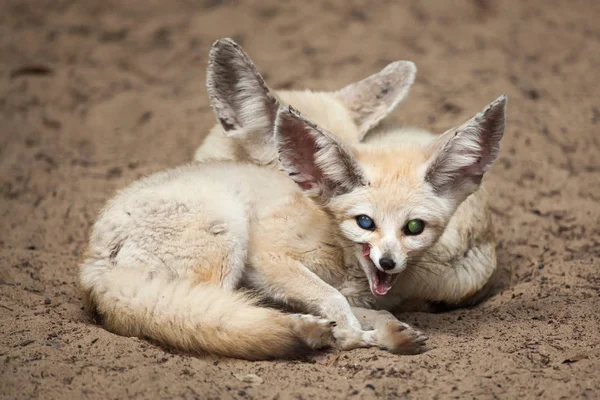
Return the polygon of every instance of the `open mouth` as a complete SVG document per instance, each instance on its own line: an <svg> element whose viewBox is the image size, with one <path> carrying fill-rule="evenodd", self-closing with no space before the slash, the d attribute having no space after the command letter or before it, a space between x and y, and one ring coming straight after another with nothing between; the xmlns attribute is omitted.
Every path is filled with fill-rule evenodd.
<svg viewBox="0 0 600 400"><path fill-rule="evenodd" d="M370 247L368 243L363 243L363 256L368 260L369 264L369 269L367 273L371 286L371 290L374 295L380 297L385 295L392 287L400 274L388 274L379 270L371 259L370 256Z"/></svg>

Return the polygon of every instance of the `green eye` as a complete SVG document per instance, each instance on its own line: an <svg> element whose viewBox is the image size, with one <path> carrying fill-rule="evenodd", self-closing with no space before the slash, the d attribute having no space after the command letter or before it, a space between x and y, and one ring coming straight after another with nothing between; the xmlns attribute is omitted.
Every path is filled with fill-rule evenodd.
<svg viewBox="0 0 600 400"><path fill-rule="evenodd" d="M405 233L408 235L418 235L422 233L424 229L425 225L425 222L419 219L413 219L415 220L410 220L407 224L405 228Z"/></svg>

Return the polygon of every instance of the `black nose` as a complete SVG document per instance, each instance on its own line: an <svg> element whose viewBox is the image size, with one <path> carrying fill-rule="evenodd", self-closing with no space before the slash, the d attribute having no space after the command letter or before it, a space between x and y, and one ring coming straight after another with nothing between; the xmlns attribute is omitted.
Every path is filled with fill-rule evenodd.
<svg viewBox="0 0 600 400"><path fill-rule="evenodd" d="M396 264L394 260L390 258L381 258L379 261L380 266L385 270L390 270L394 268Z"/></svg>

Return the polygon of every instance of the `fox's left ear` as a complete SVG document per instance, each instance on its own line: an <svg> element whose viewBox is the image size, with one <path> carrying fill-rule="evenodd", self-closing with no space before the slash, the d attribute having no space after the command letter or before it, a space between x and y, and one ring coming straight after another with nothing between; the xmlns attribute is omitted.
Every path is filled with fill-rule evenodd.
<svg viewBox="0 0 600 400"><path fill-rule="evenodd" d="M326 201L331 197L349 192L358 187L367 185L367 180L351 151L331 134L311 122L290 106L279 108L275 124L275 140L280 162L287 173L308 195Z"/></svg>
<svg viewBox="0 0 600 400"><path fill-rule="evenodd" d="M434 189L438 194L449 196L460 202L476 190L479 186L484 174L494 162L499 152L499 143L504 134L505 126L505 118L507 98L503 95L487 106L484 110L462 125L446 132L432 146L430 156L425 168L425 179Z"/></svg>
<svg viewBox="0 0 600 400"><path fill-rule="evenodd" d="M212 107L223 129L225 136L257 139L259 143L271 140L274 121L278 106L278 102L269 89L250 58L239 45L229 38L224 38L214 42L210 50L207 74L207 88Z"/></svg>
<svg viewBox="0 0 600 400"><path fill-rule="evenodd" d="M359 129L359 141L386 116L406 97L415 78L417 69L414 63L409 61L397 61L391 63L382 70L358 82L351 84L336 92L336 96L346 105Z"/></svg>

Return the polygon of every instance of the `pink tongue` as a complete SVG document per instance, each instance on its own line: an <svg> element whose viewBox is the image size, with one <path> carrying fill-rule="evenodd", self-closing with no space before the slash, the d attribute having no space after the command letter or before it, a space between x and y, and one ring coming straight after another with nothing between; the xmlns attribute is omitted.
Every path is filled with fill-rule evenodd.
<svg viewBox="0 0 600 400"><path fill-rule="evenodd" d="M372 286L372 292L377 296L384 296L391 288L392 276L384 273L375 268L376 273L373 279ZM370 247L368 243L363 243L363 256L370 260Z"/></svg>
<svg viewBox="0 0 600 400"><path fill-rule="evenodd" d="M384 296L391 288L392 276L384 273L376 269L376 273L374 278L373 287L373 293L377 296Z"/></svg>

